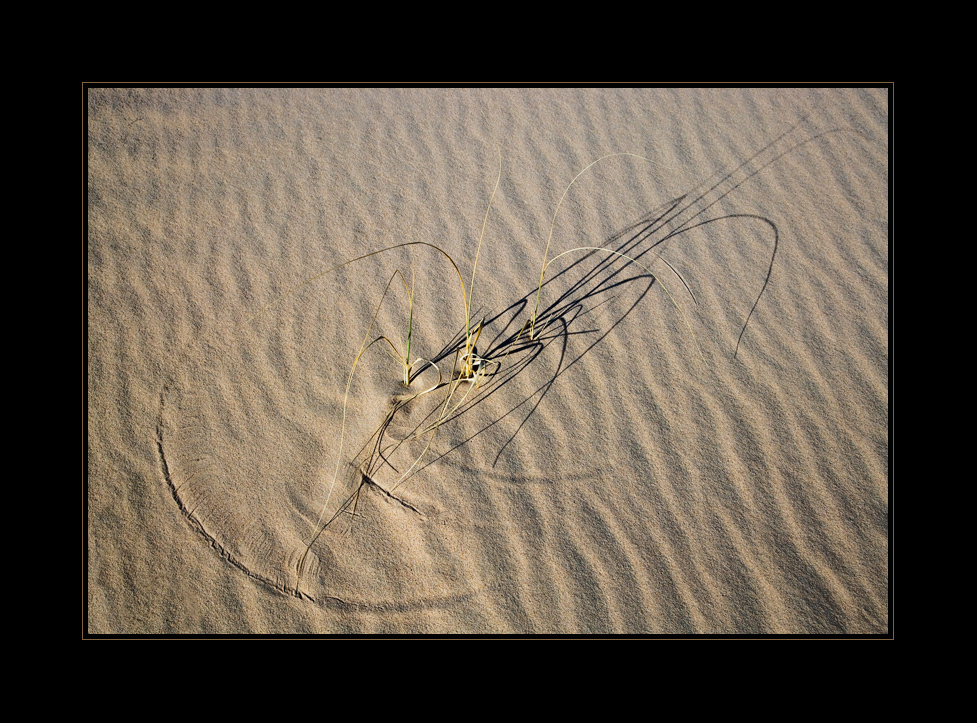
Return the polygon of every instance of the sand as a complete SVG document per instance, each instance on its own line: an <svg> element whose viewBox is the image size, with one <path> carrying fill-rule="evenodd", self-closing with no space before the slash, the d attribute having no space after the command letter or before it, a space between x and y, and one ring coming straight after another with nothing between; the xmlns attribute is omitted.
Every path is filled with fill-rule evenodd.
<svg viewBox="0 0 977 723"><path fill-rule="evenodd" d="M624 89L87 89L86 412L86 635L400 634L555 635L890 635L889 88ZM464 298L469 299L485 376L402 401L452 375L453 352L467 327ZM540 295L540 328L533 340L522 330L533 308L549 237L547 260L573 248L604 247L617 253L575 251L550 265ZM409 320L415 380L405 389L394 349L403 355ZM347 260L406 242L403 246L324 273ZM474 287L470 277L485 222Z"/></svg>

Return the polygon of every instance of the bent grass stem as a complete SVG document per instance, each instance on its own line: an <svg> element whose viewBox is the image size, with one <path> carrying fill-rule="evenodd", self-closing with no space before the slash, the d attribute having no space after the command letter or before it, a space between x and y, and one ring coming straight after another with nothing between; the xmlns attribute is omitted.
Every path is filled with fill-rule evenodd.
<svg viewBox="0 0 977 723"><path fill-rule="evenodd" d="M626 156L640 159L659 166L668 167L637 154L626 152L618 152L605 155L593 161L580 171L576 175L566 187L558 203L553 215L544 251L543 262L536 297L534 309L531 315L529 324L530 330L529 338L534 341L537 337L536 324L540 303L542 287L546 271L549 265L547 259L558 214L565 198L576 181L588 170L597 164L609 158Z"/></svg>

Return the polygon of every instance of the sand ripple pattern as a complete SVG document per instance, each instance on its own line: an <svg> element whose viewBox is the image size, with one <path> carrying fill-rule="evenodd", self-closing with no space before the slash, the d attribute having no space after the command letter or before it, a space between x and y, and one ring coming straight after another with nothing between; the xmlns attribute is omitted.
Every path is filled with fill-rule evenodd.
<svg viewBox="0 0 977 723"><path fill-rule="evenodd" d="M133 357L170 355L148 428L165 492L201 541L272 596L316 611L325 629L370 632L655 633L879 633L888 629L888 269L885 144L870 99L804 117L751 94L665 91L642 97L626 91L521 94L486 91L463 97L446 92L350 92L201 97L191 113L205 127L220 119L220 134L149 118L132 168L168 167L128 181L140 190L124 204L98 185L100 214L184 265L182 274L155 275L136 244L125 256L139 265L136 281L118 261L112 277L145 321L158 308L171 325L151 353L133 351L116 315L99 347ZM467 270L494 178L498 127L556 129L564 122L576 135L566 142L528 131L509 141L500 192L491 216L474 312L486 321L479 353L506 360L503 371L446 420L432 443L411 441L384 458L368 442L404 392L389 356L371 353L356 374L344 422L346 376L391 273L410 270L411 254L394 252L300 287L316 270L405 239L437 241ZM644 108L654 115L664 147L641 149L667 170L649 175L647 166L622 157L601 165L570 193L556 229L554 250L603 245L641 262L585 251L555 264L544 288L545 331L539 340L512 343L529 311L551 213L573 174L607 150L637 147ZM419 249L412 260L426 271L418 301L416 350L446 368L462 331L452 270L437 257ZM404 408L385 431L387 443L402 439L435 413L439 395ZM403 337L404 304L389 303L377 315L376 332ZM345 507L323 534L311 539L334 478L326 520ZM725 108L745 119L734 130L724 126ZM96 247L97 266L111 263L112 248ZM423 450L425 455L403 484L397 478ZM335 138L369 146L370 152L345 149ZM183 177L177 188L157 185L159 177ZM179 239L166 229L189 227L195 232ZM341 135L340 118L358 133Z"/></svg>

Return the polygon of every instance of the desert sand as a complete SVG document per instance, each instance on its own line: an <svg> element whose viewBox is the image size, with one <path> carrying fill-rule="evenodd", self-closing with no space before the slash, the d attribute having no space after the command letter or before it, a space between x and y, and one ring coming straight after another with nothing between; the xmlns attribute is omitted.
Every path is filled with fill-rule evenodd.
<svg viewBox="0 0 977 723"><path fill-rule="evenodd" d="M162 89L86 87L87 130L85 635L181 635L890 635L889 88L440 88ZM478 380L457 379L458 347L480 322ZM411 385L402 384L409 329ZM539 295L538 324L526 329Z"/></svg>

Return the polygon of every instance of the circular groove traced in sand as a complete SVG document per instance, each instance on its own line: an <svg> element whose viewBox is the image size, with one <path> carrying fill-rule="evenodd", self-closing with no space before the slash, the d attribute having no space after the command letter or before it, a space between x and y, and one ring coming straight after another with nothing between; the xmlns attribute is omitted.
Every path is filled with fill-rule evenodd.
<svg viewBox="0 0 977 723"><path fill-rule="evenodd" d="M473 567L448 548L465 548L452 534L480 517L478 511L444 512L442 505L455 504L438 495L457 483L452 467L472 464L468 455L475 455L490 473L502 454L520 457L512 468L524 472L553 451L520 446L522 425L543 398L557 404L550 390L568 371L646 297L653 283L644 273L620 277L627 260L598 253L572 265L574 275L558 279L569 295L551 294L554 300L539 339L531 343L520 334L531 293L489 317L480 352L504 359L504 369L469 395L469 384L445 388L399 407L406 395L386 354L368 353L357 367L344 418L346 376L370 319L338 321L320 313L329 295L314 286L290 296L256 320L219 333L189 353L182 374L168 384L161 397L159 444L163 472L183 513L221 554L248 574L283 592L318 600L367 605L396 600L423 603L469 594L492 581L479 581ZM441 350L435 361L447 380L457 362L450 353L461 332L443 322L456 307L449 298L429 299L416 324L439 331L427 339L418 331L418 347ZM382 455L369 442L382 426L384 450L441 415L449 409L432 445L428 434ZM429 495L421 483L399 484L400 474L413 469L439 491ZM566 429L553 433L567 455L589 440L567 440ZM424 389L435 380L435 372L427 368L411 389ZM379 316L387 329L397 325L398 306ZM667 302L661 294L647 305L658 314ZM574 462L574 474L589 474L585 460ZM330 520L336 520L317 536L314 532ZM383 428L393 408L398 411Z"/></svg>
<svg viewBox="0 0 977 723"><path fill-rule="evenodd" d="M270 312L235 329L224 330L189 352L181 374L167 385L160 398L159 450L163 469L174 498L187 518L224 557L247 573L283 592L319 600L368 601L422 599L459 593L452 585L427 570L422 511L363 475L364 445L402 391L386 358L371 358L360 366L353 383L343 432L343 405L346 376L359 340L339 326L340 320L324 318L317 288L286 298ZM313 540L317 522L331 520L344 504L350 509ZM354 320L345 320L357 336L362 334ZM417 455L415 444L403 452ZM342 463L337 466L342 436Z"/></svg>

